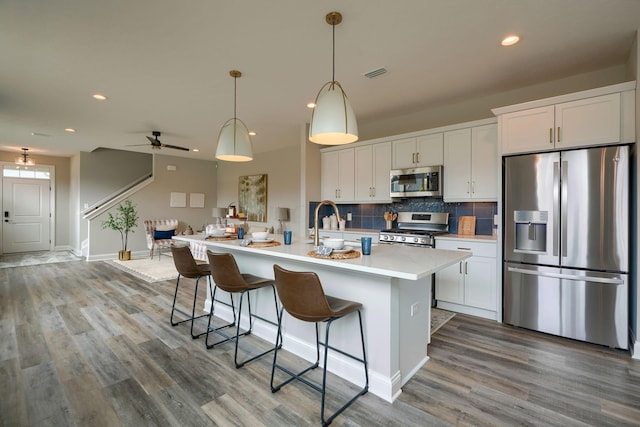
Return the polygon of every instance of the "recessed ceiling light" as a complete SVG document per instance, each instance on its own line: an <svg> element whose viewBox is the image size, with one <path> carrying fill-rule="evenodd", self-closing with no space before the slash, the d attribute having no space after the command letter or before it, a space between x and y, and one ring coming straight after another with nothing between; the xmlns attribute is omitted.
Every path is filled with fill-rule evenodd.
<svg viewBox="0 0 640 427"><path fill-rule="evenodd" d="M250 131L248 132L250 136L256 136L256 132L254 131Z"/></svg>
<svg viewBox="0 0 640 427"><path fill-rule="evenodd" d="M76 129L72 128L65 128L64 130L67 132L72 133L76 132Z"/></svg>
<svg viewBox="0 0 640 427"><path fill-rule="evenodd" d="M309 102L307 105L308 108L312 109L316 107L316 104L313 102Z"/></svg>
<svg viewBox="0 0 640 427"><path fill-rule="evenodd" d="M199 149L195 148L191 151L195 152L199 152Z"/></svg>
<svg viewBox="0 0 640 427"><path fill-rule="evenodd" d="M510 46L514 45L519 42L520 38L519 36L515 35L509 35L502 40L501 45L504 46Z"/></svg>
<svg viewBox="0 0 640 427"><path fill-rule="evenodd" d="M98 93L95 94L93 94L92 97L97 100L101 100L101 101L109 99L105 95Z"/></svg>

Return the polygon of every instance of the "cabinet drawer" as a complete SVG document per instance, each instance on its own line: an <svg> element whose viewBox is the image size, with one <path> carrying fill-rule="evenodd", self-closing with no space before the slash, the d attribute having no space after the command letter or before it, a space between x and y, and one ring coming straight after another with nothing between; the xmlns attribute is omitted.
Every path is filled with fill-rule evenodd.
<svg viewBox="0 0 640 427"><path fill-rule="evenodd" d="M472 252L473 256L491 257L496 258L496 243L492 242L477 242L457 240L441 239L436 239L436 249L457 250L468 250Z"/></svg>

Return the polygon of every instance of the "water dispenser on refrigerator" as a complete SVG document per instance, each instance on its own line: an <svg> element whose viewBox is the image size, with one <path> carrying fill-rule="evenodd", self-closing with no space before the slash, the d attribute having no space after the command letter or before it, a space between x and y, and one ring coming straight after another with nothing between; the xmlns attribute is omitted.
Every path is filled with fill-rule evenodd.
<svg viewBox="0 0 640 427"><path fill-rule="evenodd" d="M515 237L514 252L521 253L538 254L542 254L546 253L547 243L547 233L548 211L522 211L514 210Z"/></svg>

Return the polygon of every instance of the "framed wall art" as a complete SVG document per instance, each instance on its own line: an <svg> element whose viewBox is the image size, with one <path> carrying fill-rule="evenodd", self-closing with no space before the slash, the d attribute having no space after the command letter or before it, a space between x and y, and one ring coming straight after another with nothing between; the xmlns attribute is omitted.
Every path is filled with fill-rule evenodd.
<svg viewBox="0 0 640 427"><path fill-rule="evenodd" d="M267 173L260 175L239 176L238 212L244 213L248 221L267 222Z"/></svg>

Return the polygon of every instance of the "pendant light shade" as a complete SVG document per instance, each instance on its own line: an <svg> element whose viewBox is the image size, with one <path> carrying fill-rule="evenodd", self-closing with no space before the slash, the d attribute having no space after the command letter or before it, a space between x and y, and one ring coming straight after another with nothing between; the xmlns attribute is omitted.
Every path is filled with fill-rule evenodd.
<svg viewBox="0 0 640 427"><path fill-rule="evenodd" d="M338 12L330 12L326 17L326 22L332 26L333 34L333 46L332 81L325 83L318 93L315 103L316 105L313 111L309 132L309 140L314 143L325 145L338 145L351 143L358 140L358 130L356 118L347 96L340 83L335 80L335 25L342 23L342 15Z"/></svg>
<svg viewBox="0 0 640 427"><path fill-rule="evenodd" d="M253 160L252 147L252 142L247 127L241 120L236 117L236 82L237 78L241 77L241 72L236 70L231 70L230 74L234 79L234 117L226 121L219 132L215 158L220 160L234 162L244 162Z"/></svg>
<svg viewBox="0 0 640 427"><path fill-rule="evenodd" d="M338 145L351 143L358 140L358 128L354 112L348 99L340 83L336 81L332 81L325 84L321 89L317 96L311 122L309 140L315 143L325 145Z"/></svg>

